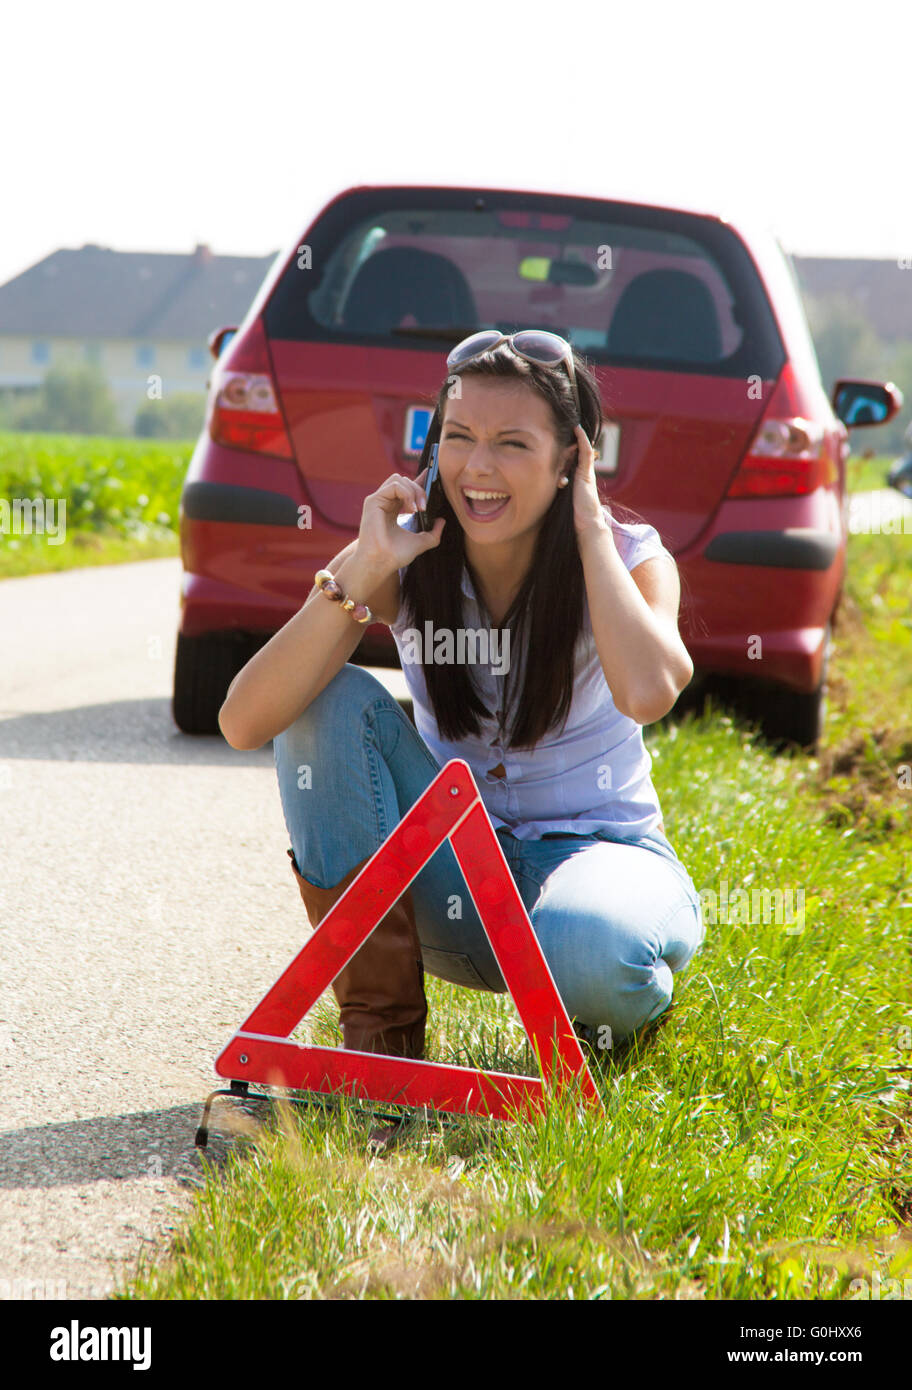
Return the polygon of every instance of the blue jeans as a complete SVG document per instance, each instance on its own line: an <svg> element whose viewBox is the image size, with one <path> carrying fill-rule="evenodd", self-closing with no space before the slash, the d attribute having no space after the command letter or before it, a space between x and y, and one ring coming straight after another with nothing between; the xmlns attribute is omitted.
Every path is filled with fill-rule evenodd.
<svg viewBox="0 0 912 1390"><path fill-rule="evenodd" d="M608 1024L608 1045L658 1016L671 1002L673 973L684 969L705 937L699 898L692 881L665 835L657 829L630 841L600 831L593 835L553 834L538 840L519 840L503 827L496 834L562 999L571 1018L596 1029ZM274 755L284 815L299 872L318 888L331 887L380 846L440 771L440 766L398 703L367 670L347 663L291 726L274 738ZM426 972L469 988L504 992L506 986L451 847L445 840L410 885Z"/></svg>

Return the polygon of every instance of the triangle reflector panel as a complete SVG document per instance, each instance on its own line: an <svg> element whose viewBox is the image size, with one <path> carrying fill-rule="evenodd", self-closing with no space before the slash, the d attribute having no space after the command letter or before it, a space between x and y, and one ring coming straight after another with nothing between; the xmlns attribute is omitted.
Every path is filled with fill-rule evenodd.
<svg viewBox="0 0 912 1390"><path fill-rule="evenodd" d="M528 1117L547 1103L547 1087L557 1089L577 1078L581 1097L598 1106L602 1103L467 762L455 759L448 762L322 920L309 940L238 1030L214 1063L217 1075L231 1080L318 1092L341 1092L371 1101L504 1118ZM513 1075L337 1048L310 1047L291 1041L290 1035L445 840L449 840L541 1070L541 1077Z"/></svg>

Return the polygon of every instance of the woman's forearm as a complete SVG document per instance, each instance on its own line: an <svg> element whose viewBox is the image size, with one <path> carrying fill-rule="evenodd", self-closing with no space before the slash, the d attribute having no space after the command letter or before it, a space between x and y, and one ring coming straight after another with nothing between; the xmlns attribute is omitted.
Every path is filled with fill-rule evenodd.
<svg viewBox="0 0 912 1390"><path fill-rule="evenodd" d="M617 709L641 724L649 724L666 714L693 673L693 665L675 626L659 617L650 607L622 560L609 525L585 531L578 536L594 638L603 671Z"/></svg>
<svg viewBox="0 0 912 1390"><path fill-rule="evenodd" d="M233 680L219 713L219 726L228 743L239 749L257 749L291 725L337 674L353 654L365 630L337 603L329 601L314 587L301 609L258 651ZM343 590L359 598L373 591L389 576L362 561L355 550L333 572Z"/></svg>

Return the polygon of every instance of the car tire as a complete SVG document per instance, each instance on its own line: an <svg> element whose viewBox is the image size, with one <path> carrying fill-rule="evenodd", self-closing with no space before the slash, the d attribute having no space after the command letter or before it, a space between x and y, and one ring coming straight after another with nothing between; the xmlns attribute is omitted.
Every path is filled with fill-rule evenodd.
<svg viewBox="0 0 912 1390"><path fill-rule="evenodd" d="M184 733L196 735L219 734L218 715L232 681L265 639L252 638L247 634L230 631L190 637L178 632L173 684L172 713L175 724Z"/></svg>
<svg viewBox="0 0 912 1390"><path fill-rule="evenodd" d="M758 713L758 720L762 737L778 749L793 744L806 751L816 753L824 729L826 714L827 680L832 642L831 623L825 630L823 659L820 683L814 691L806 693L779 686L767 689L761 696Z"/></svg>

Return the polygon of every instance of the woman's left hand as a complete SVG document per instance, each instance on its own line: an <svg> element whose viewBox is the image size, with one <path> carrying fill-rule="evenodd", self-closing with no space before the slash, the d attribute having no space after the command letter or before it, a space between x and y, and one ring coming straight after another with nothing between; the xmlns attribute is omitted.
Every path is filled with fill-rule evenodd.
<svg viewBox="0 0 912 1390"><path fill-rule="evenodd" d="M589 531L610 529L598 493L595 472L595 452L581 425L577 425L575 429L578 446L578 461L573 480L573 504L575 528L578 536Z"/></svg>

